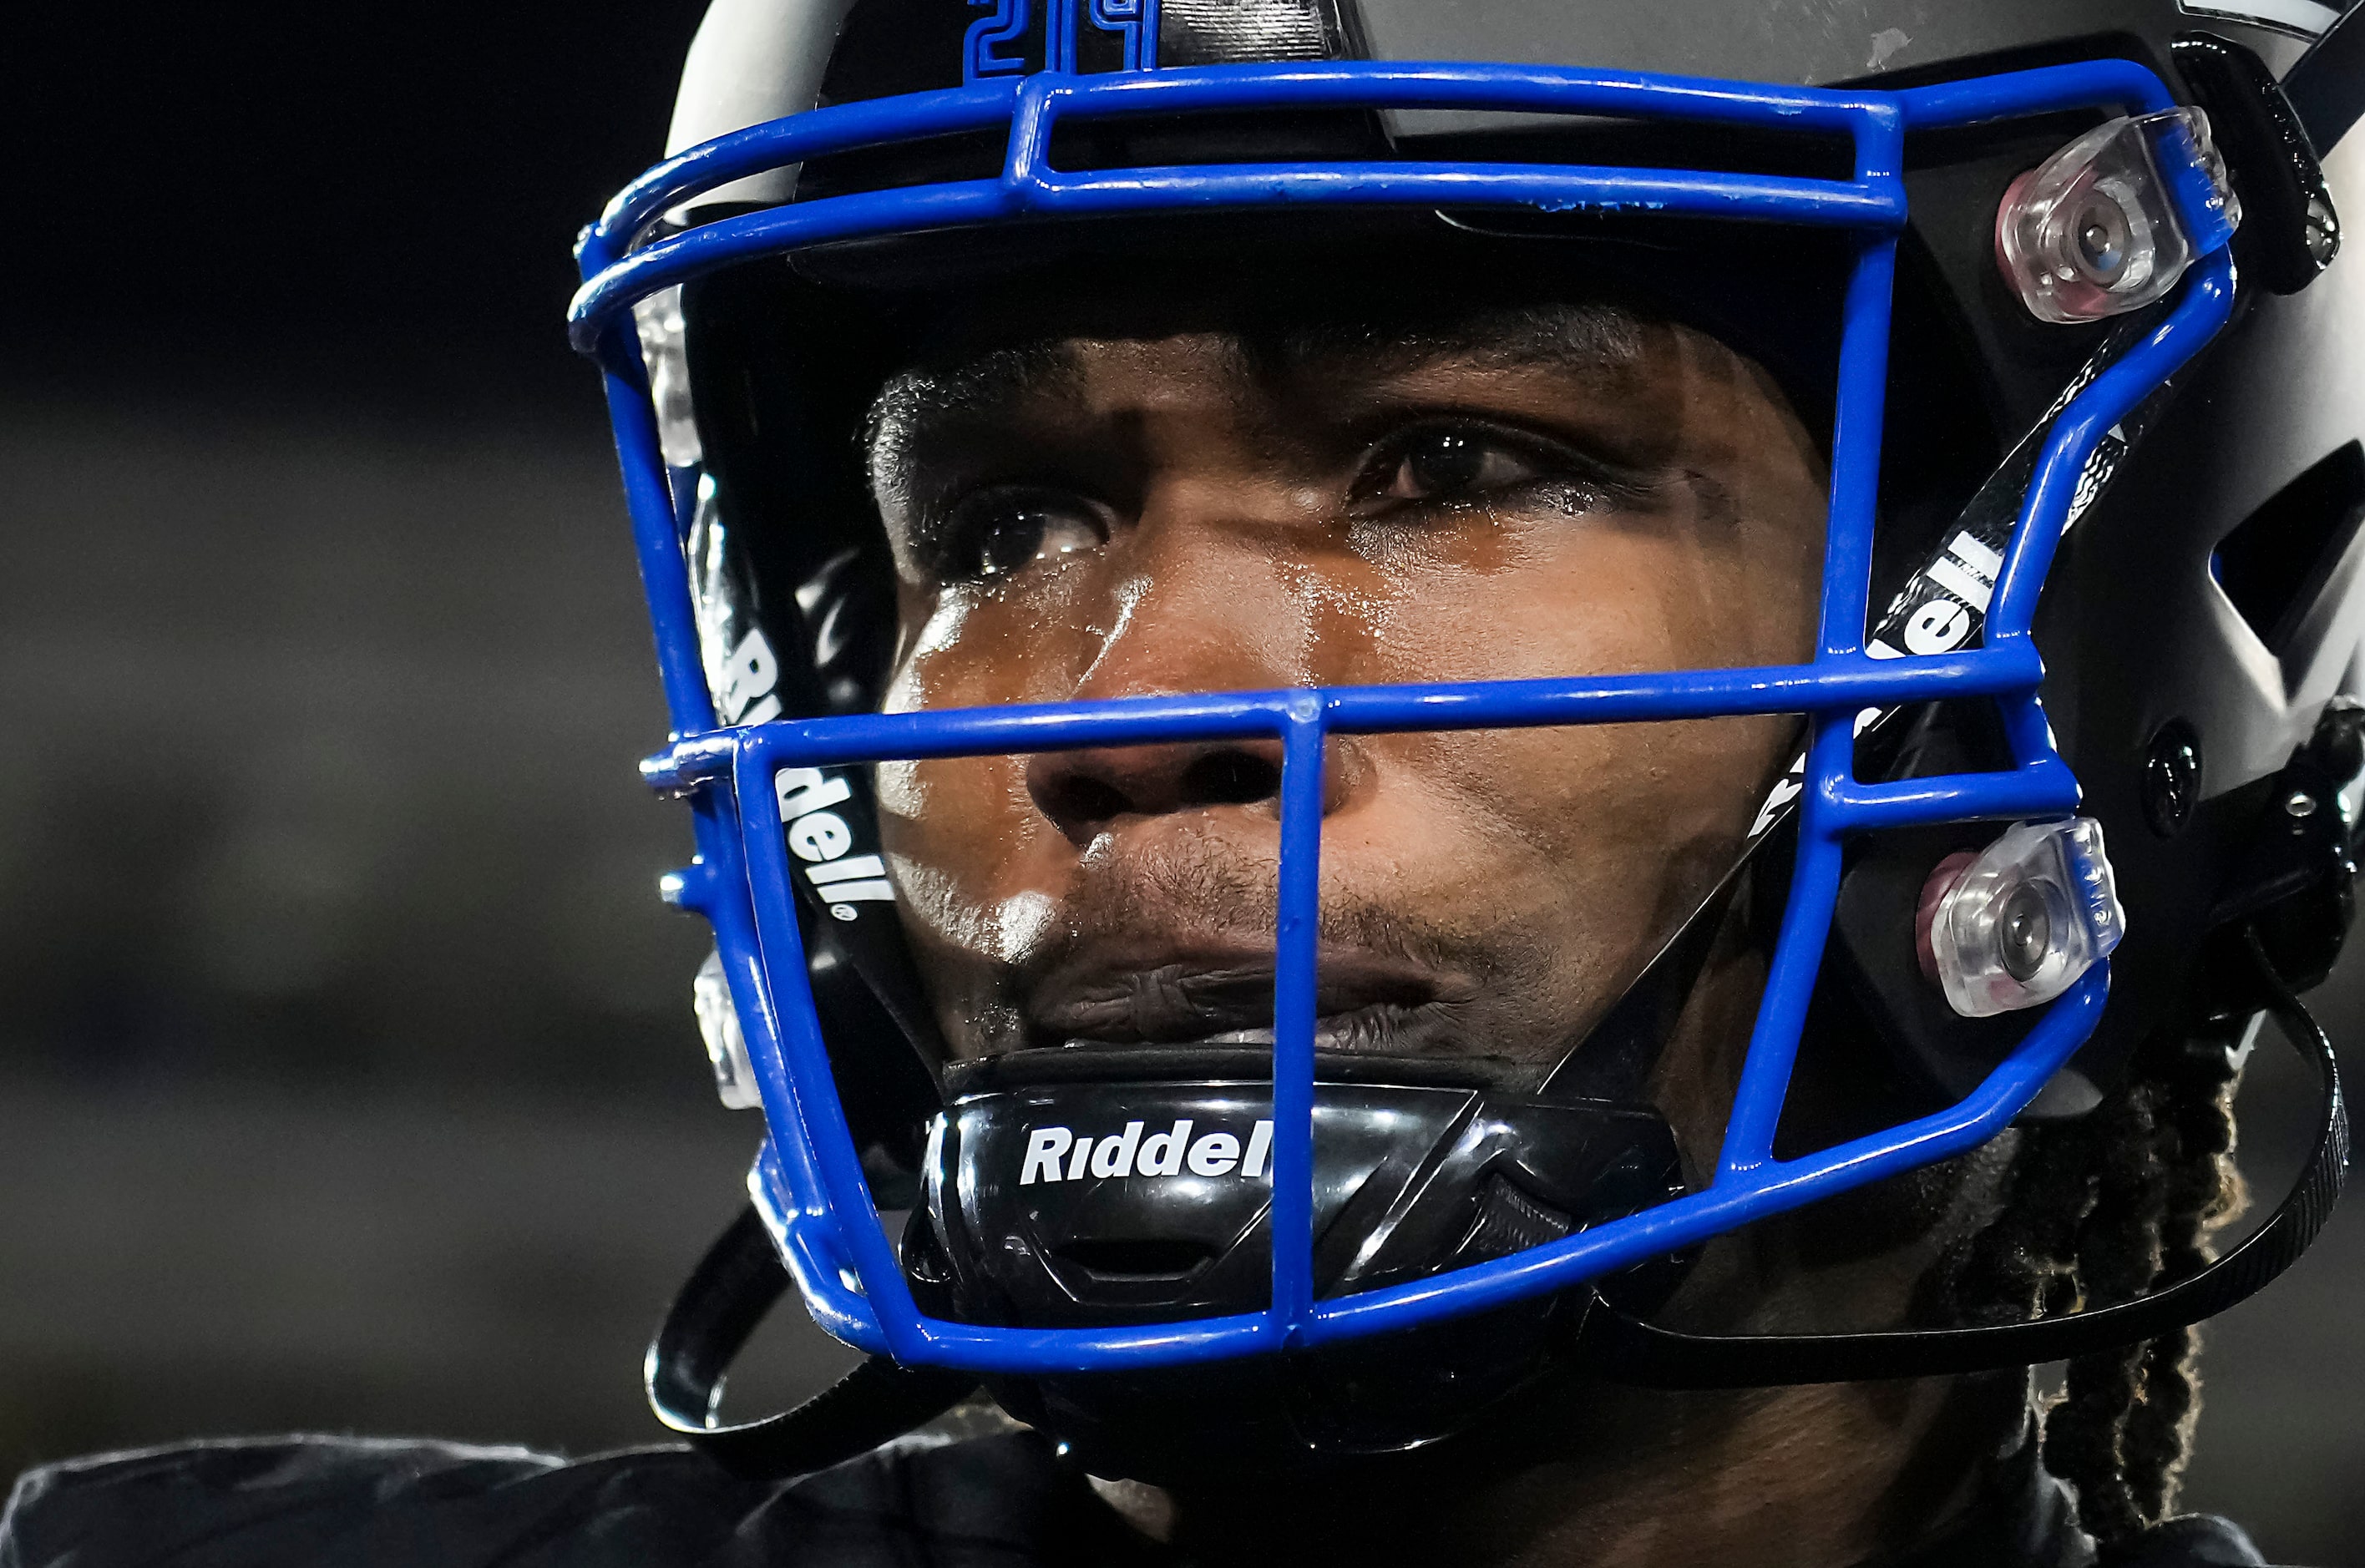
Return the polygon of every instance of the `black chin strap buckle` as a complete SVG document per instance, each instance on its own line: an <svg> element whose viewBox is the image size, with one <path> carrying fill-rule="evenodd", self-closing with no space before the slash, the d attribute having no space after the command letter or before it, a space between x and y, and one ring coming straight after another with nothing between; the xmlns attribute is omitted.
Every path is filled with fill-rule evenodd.
<svg viewBox="0 0 2365 1568"><path fill-rule="evenodd" d="M666 1426L727 1469L752 1477L776 1479L821 1470L863 1453L936 1417L974 1391L978 1380L967 1373L905 1366L883 1356L872 1356L831 1386L793 1408L760 1420L725 1426L719 1417L727 1371L760 1322L789 1287L789 1276L756 1209L744 1208L707 1251L669 1307L645 1358L644 1383L649 1406Z"/></svg>

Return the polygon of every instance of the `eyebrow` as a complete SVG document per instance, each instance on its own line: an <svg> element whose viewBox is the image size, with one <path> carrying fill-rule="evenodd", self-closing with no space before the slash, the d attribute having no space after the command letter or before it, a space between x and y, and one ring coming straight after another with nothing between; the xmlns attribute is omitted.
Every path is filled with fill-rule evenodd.
<svg viewBox="0 0 2365 1568"><path fill-rule="evenodd" d="M1631 365L1643 353L1642 319L1615 303L1586 301L1500 306L1444 317L1347 317L1234 330L1227 334L1250 376L1276 379L1319 371L1364 381L1403 376L1446 363L1495 370L1546 368L1593 379ZM863 452L876 498L884 504L889 484L900 487L913 447L944 420L988 421L996 409L1058 395L1081 378L1070 339L1049 337L1021 344L991 348L942 366L911 366L889 377L870 407L863 429Z"/></svg>
<svg viewBox="0 0 2365 1568"><path fill-rule="evenodd" d="M910 449L933 425L949 418L982 419L985 411L1074 385L1080 375L1066 340L1047 339L1024 344L993 348L943 367L908 367L890 376L869 406L861 432L861 448L874 499L882 504L889 498L880 492L886 476L906 472Z"/></svg>
<svg viewBox="0 0 2365 1568"><path fill-rule="evenodd" d="M1253 335L1243 341L1260 368L1284 375L1321 366L1373 378L1410 374L1445 362L1489 369L1549 368L1591 377L1631 364L1642 353L1642 319L1625 308L1599 300L1496 306L1443 318L1321 321L1292 326L1269 339Z"/></svg>

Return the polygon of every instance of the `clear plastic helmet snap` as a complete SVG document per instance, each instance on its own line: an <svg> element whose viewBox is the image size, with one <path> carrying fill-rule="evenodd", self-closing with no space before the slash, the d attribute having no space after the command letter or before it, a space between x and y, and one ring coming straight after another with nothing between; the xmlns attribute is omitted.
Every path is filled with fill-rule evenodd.
<svg viewBox="0 0 2365 1568"><path fill-rule="evenodd" d="M1999 265L2029 310L2042 320L2065 324L2097 320L2141 308L2167 297L2196 256L2222 245L2241 222L2241 207L2213 140L2205 111L2180 106L2165 112L2113 119L2073 141L2011 185L1999 207L1996 233Z"/></svg>
<svg viewBox="0 0 2365 1568"><path fill-rule="evenodd" d="M720 952L711 950L693 981L693 1007L714 1078L719 1100L726 1109L759 1109L762 1102L754 1067L730 991Z"/></svg>
<svg viewBox="0 0 2365 1568"><path fill-rule="evenodd" d="M1950 857L1932 879L1922 903L1928 923L1921 948L1925 969L1938 981L1954 1011L1966 1017L1985 1017L2039 1005L2058 996L2119 944L2126 925L2098 823L2087 818L2015 823L1982 853Z"/></svg>

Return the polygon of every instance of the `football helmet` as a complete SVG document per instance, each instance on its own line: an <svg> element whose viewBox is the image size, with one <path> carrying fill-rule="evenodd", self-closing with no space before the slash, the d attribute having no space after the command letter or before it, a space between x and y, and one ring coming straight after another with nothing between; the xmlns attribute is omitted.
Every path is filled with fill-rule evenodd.
<svg viewBox="0 0 2365 1568"><path fill-rule="evenodd" d="M2336 1080L2310 1179L2253 1240L2214 1269L2137 1303L2031 1324L1717 1341L1648 1321L1710 1238L1974 1148L2019 1119L2083 1115L2162 1026L2230 1029L2324 974L2346 928L2364 633L2364 263L2339 260L2339 200L2358 174L2365 28L2302 0L2063 0L1942 9L1875 0L1659 0L1542 8L1495 0L715 0L690 51L667 157L583 232L571 335L604 375L674 734L644 774L692 810L699 855L664 890L715 930L696 1009L725 1103L763 1110L751 1213L709 1256L650 1354L651 1398L669 1422L752 1462L814 1463L896 1431L979 1383L1109 1473L1162 1474L1222 1437L1232 1456L1375 1451L1436 1439L1565 1358L1661 1383L1751 1383L2022 1365L2192 1322L2262 1284L2314 1235L2346 1155ZM1147 253L1272 243L1326 227L1430 247L1467 266L1511 248L1619 282L1747 348L1820 430L1831 478L1815 652L1793 665L880 711L896 625L891 564L854 446L904 300L955 309L981 280L1044 271L1114 287ZM1355 1055L1317 1041L1316 914L1326 740L1393 732L1659 722L1801 714L1802 741L1729 869L1580 1040L1543 1070ZM947 1059L898 919L898 874L879 837L874 764L1091 746L1251 741L1278 750L1280 842L1272 1025L1261 1037ZM1720 929L1743 900L1762 910L1771 963L1720 1150L1684 1152L1643 1084ZM825 1330L874 1357L846 1386L770 1425L724 1426L721 1375L784 1278ZM1880 1042L1916 1102L1893 1124L1821 1148L1777 1146L1794 1060L1840 1014Z"/></svg>

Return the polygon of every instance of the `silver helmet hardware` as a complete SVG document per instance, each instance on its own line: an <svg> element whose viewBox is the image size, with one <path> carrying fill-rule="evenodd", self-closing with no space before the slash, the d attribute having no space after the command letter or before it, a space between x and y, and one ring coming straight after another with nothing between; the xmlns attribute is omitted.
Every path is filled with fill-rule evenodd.
<svg viewBox="0 0 2365 1568"><path fill-rule="evenodd" d="M692 401L685 345L686 327L681 287L676 286L655 293L633 308L634 320L656 419L660 446L669 468L683 469L697 466L704 456Z"/></svg>
<svg viewBox="0 0 2365 1568"><path fill-rule="evenodd" d="M760 1107L760 1092L746 1043L734 1006L719 951L711 951L693 980L693 1007L714 1077L719 1099L727 1109L748 1109Z"/></svg>
<svg viewBox="0 0 2365 1568"><path fill-rule="evenodd" d="M2058 996L2121 942L2125 924L2099 823L2086 817L2017 823L1981 853L1949 856L1926 882L1917 913L1917 945L1924 973L1940 984L1953 1011L1965 1017L1985 1017L2039 1005Z"/></svg>
<svg viewBox="0 0 2365 1568"><path fill-rule="evenodd" d="M2012 184L1999 207L1995 230L1998 264L2028 309L2040 319L2057 323L2090 322L2140 308L2166 297L2193 260L2240 224L2241 212L2202 109L2181 107L2158 114L2114 119L2087 133Z"/></svg>

